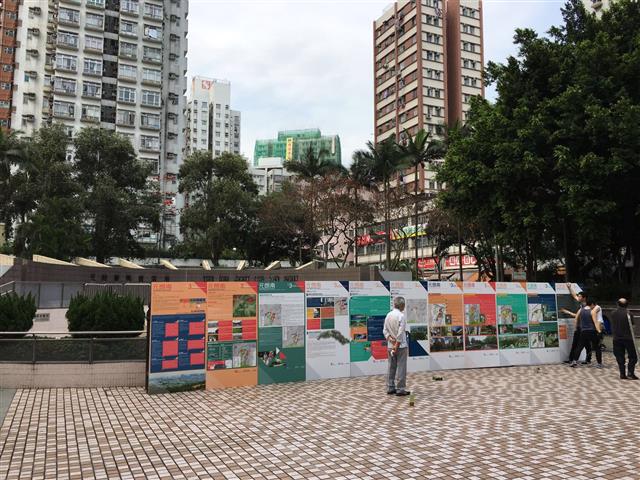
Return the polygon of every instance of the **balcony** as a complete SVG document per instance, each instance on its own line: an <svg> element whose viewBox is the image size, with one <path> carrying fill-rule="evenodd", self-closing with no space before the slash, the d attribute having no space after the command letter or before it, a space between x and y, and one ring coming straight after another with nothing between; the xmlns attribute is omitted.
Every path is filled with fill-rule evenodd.
<svg viewBox="0 0 640 480"><path fill-rule="evenodd" d="M87 8L91 8L103 10L105 7L105 0L86 0L86 4Z"/></svg>
<svg viewBox="0 0 640 480"><path fill-rule="evenodd" d="M78 27L79 25L79 12L75 12L68 14L64 11L60 11L58 18L58 23L62 25L66 25Z"/></svg>
<svg viewBox="0 0 640 480"><path fill-rule="evenodd" d="M136 17L140 16L139 15L139 3L134 1L126 0L122 0L120 4L120 14Z"/></svg>
<svg viewBox="0 0 640 480"><path fill-rule="evenodd" d="M97 110L91 109L85 109L83 106L82 111L81 120L87 122L96 123L100 122L100 109L98 108Z"/></svg>
<svg viewBox="0 0 640 480"><path fill-rule="evenodd" d="M71 36L60 34L59 33L55 44L59 47L74 50L78 49L78 36Z"/></svg>
<svg viewBox="0 0 640 480"><path fill-rule="evenodd" d="M54 84L54 85L53 89L54 93L61 95L74 96L76 95L76 89L75 85Z"/></svg>

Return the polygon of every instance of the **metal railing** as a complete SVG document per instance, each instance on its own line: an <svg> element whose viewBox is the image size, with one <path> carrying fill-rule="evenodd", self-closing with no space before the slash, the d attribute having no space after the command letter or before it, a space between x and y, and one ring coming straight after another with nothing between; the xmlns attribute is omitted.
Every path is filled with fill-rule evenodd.
<svg viewBox="0 0 640 480"><path fill-rule="evenodd" d="M84 363L88 364L114 362L145 362L147 357L147 340L146 331L100 331L90 332L0 332L0 363Z"/></svg>

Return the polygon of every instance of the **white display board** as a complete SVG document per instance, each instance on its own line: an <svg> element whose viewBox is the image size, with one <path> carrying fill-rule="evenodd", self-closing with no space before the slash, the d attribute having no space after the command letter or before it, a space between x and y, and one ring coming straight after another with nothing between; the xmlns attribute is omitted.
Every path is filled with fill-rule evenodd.
<svg viewBox="0 0 640 480"><path fill-rule="evenodd" d="M402 297L405 299L405 316L407 323L409 349L409 353L407 369L410 372L426 371L430 369L429 342L427 282L407 281L409 282L397 281L391 281L390 286L391 298Z"/></svg>

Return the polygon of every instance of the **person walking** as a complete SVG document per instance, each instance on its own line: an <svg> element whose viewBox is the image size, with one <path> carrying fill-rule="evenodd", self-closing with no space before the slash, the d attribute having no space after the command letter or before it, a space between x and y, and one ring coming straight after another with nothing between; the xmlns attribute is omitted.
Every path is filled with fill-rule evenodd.
<svg viewBox="0 0 640 480"><path fill-rule="evenodd" d="M562 313L575 317L580 308L585 306L587 301L587 296L584 291L577 292L571 283L567 283L567 286L572 297L576 303L577 310L575 312L565 309L561 309ZM569 354L569 359L564 362L571 364L579 359L582 349L580 345L581 330L579 325L577 325L574 330L571 348ZM591 362L591 346L587 344L586 351L586 363Z"/></svg>
<svg viewBox="0 0 640 480"><path fill-rule="evenodd" d="M611 315L611 327L613 338L613 351L620 370L620 379L626 379L637 380L638 378L635 374L635 367L638 357L632 327L634 320L633 315L627 310L628 304L626 298L620 298L617 302L617 308ZM628 364L625 370L625 352L628 357Z"/></svg>
<svg viewBox="0 0 640 480"><path fill-rule="evenodd" d="M394 308L387 315L384 322L383 335L387 341L388 357L387 390L387 394L394 394L398 396L405 396L411 394L406 389L406 376L408 353L408 346L406 328L406 321L404 313L405 307L405 299L402 297L396 297L393 302Z"/></svg>
<svg viewBox="0 0 640 480"><path fill-rule="evenodd" d="M595 351L597 363L597 368L603 368L602 359L602 352L599 346L599 334L602 328L597 319L597 313L595 310L595 301L588 299L587 304L578 311L575 316L576 328L579 326L581 330L579 352L588 345ZM571 364L571 367L577 367L577 361L574 359Z"/></svg>

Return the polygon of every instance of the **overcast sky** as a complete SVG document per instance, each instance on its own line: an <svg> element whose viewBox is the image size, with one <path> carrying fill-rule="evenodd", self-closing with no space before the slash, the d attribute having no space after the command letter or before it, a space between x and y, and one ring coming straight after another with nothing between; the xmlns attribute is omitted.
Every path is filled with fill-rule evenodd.
<svg viewBox="0 0 640 480"><path fill-rule="evenodd" d="M390 1L336 0L189 0L188 77L198 75L231 80L232 108L242 111L242 154L252 159L255 139L275 137L279 129L318 128L325 134L339 134L341 138L343 163L349 165L352 152L363 147L373 136L373 103L372 24ZM484 17L485 60L502 61L515 51L512 42L514 28L530 27L541 33L560 22L562 1L546 0L531 1L523 0L498 1L484 0ZM494 94L490 88L486 94L491 98Z"/></svg>

